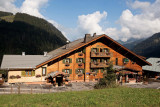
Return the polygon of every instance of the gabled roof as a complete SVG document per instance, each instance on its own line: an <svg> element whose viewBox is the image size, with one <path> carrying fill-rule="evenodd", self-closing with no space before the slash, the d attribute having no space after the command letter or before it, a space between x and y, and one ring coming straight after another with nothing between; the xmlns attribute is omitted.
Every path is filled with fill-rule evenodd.
<svg viewBox="0 0 160 107"><path fill-rule="evenodd" d="M152 64L152 66L148 66L148 65L142 67L143 70L151 71L156 72L160 72L160 58L149 58L146 60Z"/></svg>
<svg viewBox="0 0 160 107"><path fill-rule="evenodd" d="M18 55L4 55L3 58L1 66L1 69L32 69L36 68L36 65L41 63L47 60L50 56L48 55L49 56L39 55L24 55L26 56Z"/></svg>
<svg viewBox="0 0 160 107"><path fill-rule="evenodd" d="M114 46L117 46L121 48L122 49L117 51L120 52L123 50L124 51L127 56L128 54L127 58L130 57L129 59L130 59L134 58L135 60L133 61L140 63L144 63L141 65L152 65L144 59L138 55L137 55L120 44L106 35L104 34L102 35L97 35L93 37L88 38L87 42L83 42L84 40L84 38L76 40L68 44L69 46L66 50L65 45L59 48L48 53L50 55L51 55L50 59L48 59L42 63L38 65L37 64L37 68L44 65L44 64L48 64L47 63L61 57L70 53L89 44L93 42L102 38L105 38L102 40L107 40L111 43L109 44L112 45L114 44Z"/></svg>

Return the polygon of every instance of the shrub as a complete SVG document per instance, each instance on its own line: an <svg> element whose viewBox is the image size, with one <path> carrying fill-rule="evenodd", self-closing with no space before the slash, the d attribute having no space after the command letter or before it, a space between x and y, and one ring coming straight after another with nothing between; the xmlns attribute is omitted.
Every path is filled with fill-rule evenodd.
<svg viewBox="0 0 160 107"><path fill-rule="evenodd" d="M21 78L21 76L17 75L16 77L17 79Z"/></svg>
<svg viewBox="0 0 160 107"><path fill-rule="evenodd" d="M35 78L41 77L41 75L39 74L35 76L37 77Z"/></svg>
<svg viewBox="0 0 160 107"><path fill-rule="evenodd" d="M12 76L11 74L10 79L15 79L17 77L13 75Z"/></svg>
<svg viewBox="0 0 160 107"><path fill-rule="evenodd" d="M110 88L117 87L116 80L116 74L114 72L113 66L111 63L110 65L107 69L106 67L106 72L104 72L103 77L104 78L101 78L97 84L96 83L94 87L95 89L104 88Z"/></svg>

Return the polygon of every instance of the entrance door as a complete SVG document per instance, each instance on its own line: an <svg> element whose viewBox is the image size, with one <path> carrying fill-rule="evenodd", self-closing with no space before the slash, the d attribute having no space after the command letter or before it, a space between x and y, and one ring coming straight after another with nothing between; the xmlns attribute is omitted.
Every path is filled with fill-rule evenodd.
<svg viewBox="0 0 160 107"><path fill-rule="evenodd" d="M58 86L62 86L63 82L63 76L57 76L56 79L56 83L58 83Z"/></svg>

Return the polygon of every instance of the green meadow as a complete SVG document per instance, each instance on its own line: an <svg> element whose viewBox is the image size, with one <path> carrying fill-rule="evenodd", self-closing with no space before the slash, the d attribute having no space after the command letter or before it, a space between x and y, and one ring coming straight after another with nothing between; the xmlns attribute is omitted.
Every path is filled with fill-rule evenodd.
<svg viewBox="0 0 160 107"><path fill-rule="evenodd" d="M85 107L83 106L92 107L117 107L121 106L126 107L133 107L137 106L142 107L142 106L147 107L159 107L160 105L160 90L156 89L144 89L132 88L121 87L117 88L99 89L96 90L86 91L81 91L63 92L47 94L20 94L4 95L0 95L0 106L4 107L8 106L8 107L12 106L19 107L65 107Z"/></svg>

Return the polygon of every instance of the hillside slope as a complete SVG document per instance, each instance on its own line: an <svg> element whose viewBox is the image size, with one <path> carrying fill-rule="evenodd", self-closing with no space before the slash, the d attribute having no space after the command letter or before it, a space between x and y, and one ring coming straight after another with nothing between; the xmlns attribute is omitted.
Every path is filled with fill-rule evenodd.
<svg viewBox="0 0 160 107"><path fill-rule="evenodd" d="M14 18L13 22L10 22L4 19L0 21L0 59L2 58L3 54L21 54L22 51L26 52L26 54L43 54L44 51L50 51L55 49L65 44L66 44L66 40L67 40L61 32L51 24L45 20L43 19L28 15L28 14L17 13L14 17Z"/></svg>
<svg viewBox="0 0 160 107"><path fill-rule="evenodd" d="M141 42L135 46L132 50L133 51L138 54L146 57L160 57L160 33L157 33L147 39Z"/></svg>

